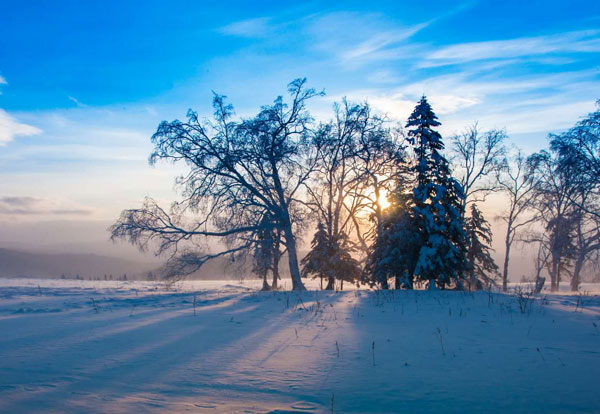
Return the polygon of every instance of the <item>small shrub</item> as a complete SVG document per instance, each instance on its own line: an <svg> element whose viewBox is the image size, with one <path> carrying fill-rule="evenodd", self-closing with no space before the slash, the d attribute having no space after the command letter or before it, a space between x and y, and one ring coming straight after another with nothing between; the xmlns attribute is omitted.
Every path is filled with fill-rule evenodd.
<svg viewBox="0 0 600 414"><path fill-rule="evenodd" d="M521 286L517 286L514 291L514 295L517 301L521 314L525 314L531 312L531 309L535 300L535 292L529 288L529 289L525 288Z"/></svg>

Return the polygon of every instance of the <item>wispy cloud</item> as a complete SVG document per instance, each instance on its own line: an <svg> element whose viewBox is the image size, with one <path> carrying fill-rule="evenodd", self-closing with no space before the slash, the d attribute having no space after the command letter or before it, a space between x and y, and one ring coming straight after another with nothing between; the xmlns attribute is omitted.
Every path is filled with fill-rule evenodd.
<svg viewBox="0 0 600 414"><path fill-rule="evenodd" d="M333 12L311 17L307 22L304 29L307 35L311 40L311 47L316 50L336 56L341 64L357 66L376 61L397 59L409 56L414 47L406 41L431 23L427 22L409 25L400 25L390 21L384 15L373 13L369 14L346 12Z"/></svg>
<svg viewBox="0 0 600 414"><path fill-rule="evenodd" d="M0 108L0 147L11 141L18 136L29 136L41 133L41 130L33 126L21 123L5 111Z"/></svg>
<svg viewBox="0 0 600 414"><path fill-rule="evenodd" d="M35 127L19 122L12 116L2 109L0 107L0 146L4 146L18 136L28 136L38 134L42 131ZM0 85L6 85L7 83L6 79L0 75ZM3 93L0 89L0 95Z"/></svg>
<svg viewBox="0 0 600 414"><path fill-rule="evenodd" d="M52 199L26 196L0 196L0 215L13 215L18 216L41 215L68 216L68 215L77 216L87 216L92 214L92 210L87 208L77 207L76 208L62 201Z"/></svg>
<svg viewBox="0 0 600 414"><path fill-rule="evenodd" d="M387 59L397 57L402 51L406 51L406 45L400 48L399 44L405 40L411 37L422 29L427 26L427 22L413 26L391 31L386 31L374 34L370 37L351 48L343 52L341 56L345 61L366 60L371 60Z"/></svg>
<svg viewBox="0 0 600 414"><path fill-rule="evenodd" d="M506 59L555 53L593 53L600 52L600 30L588 30L586 31L577 31L537 37L527 37L505 40L464 43L447 46L432 52L427 55L421 65L422 67L448 65L491 59Z"/></svg>
<svg viewBox="0 0 600 414"><path fill-rule="evenodd" d="M261 38L266 37L272 32L271 19L267 17L260 17L231 23L227 25L223 26L218 29L219 32L225 35L235 36L249 38Z"/></svg>
<svg viewBox="0 0 600 414"><path fill-rule="evenodd" d="M276 46L277 50L291 49L296 52L304 51L323 54L345 66L360 66L371 62L385 60L394 60L414 55L414 48L407 40L428 26L432 22L425 22L414 24L399 25L380 13L361 13L345 11L334 11L336 12L316 13L285 20L274 17L261 17L235 22L218 28L218 32L224 35L241 37L255 40L262 46Z"/></svg>
<svg viewBox="0 0 600 414"><path fill-rule="evenodd" d="M350 91L346 94L349 99L353 101L368 101L371 106L378 111L386 114L393 119L400 120L404 120L411 112L420 96L420 93L407 93L405 88L401 87L392 91L372 90L366 90ZM479 104L480 100L475 97L464 96L440 93L436 93L428 96L429 100L433 106L437 114L442 115L448 115L453 114L463 109ZM332 101L339 101L343 96L333 96L329 98Z"/></svg>
<svg viewBox="0 0 600 414"><path fill-rule="evenodd" d="M443 123L442 131L445 135L457 132L476 120L483 128L506 128L510 134L539 133L538 144L543 143L546 133L567 128L577 121L579 117L593 110L595 97L594 92L598 86L595 70L587 70L541 75L522 75L503 80L495 77L482 77L476 69L457 73L435 76L412 82L407 82L392 88L386 87L347 91L337 96L331 96L329 100L338 100L345 95L351 100L358 101L368 100L375 109L389 115L392 120L405 121L420 96L425 93Z"/></svg>
<svg viewBox="0 0 600 414"><path fill-rule="evenodd" d="M367 80L372 83L377 84L396 84L400 82L401 78L397 72L387 69L379 69L367 75Z"/></svg>
<svg viewBox="0 0 600 414"><path fill-rule="evenodd" d="M72 96L68 96L68 99L76 104L77 108L78 107L84 108L88 106L86 105L81 102L76 98Z"/></svg>

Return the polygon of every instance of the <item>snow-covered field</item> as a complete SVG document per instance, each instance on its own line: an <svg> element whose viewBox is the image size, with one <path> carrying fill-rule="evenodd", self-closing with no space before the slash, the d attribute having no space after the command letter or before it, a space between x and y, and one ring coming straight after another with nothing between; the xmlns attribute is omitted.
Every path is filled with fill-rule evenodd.
<svg viewBox="0 0 600 414"><path fill-rule="evenodd" d="M17 279L0 279L0 413L310 413L600 413L600 299L596 286L585 286L590 293L578 295L543 295L530 302L523 313L514 295L450 292L377 292L364 290L337 292L256 292L257 283L217 282L185 282L170 290L155 282L100 282Z"/></svg>

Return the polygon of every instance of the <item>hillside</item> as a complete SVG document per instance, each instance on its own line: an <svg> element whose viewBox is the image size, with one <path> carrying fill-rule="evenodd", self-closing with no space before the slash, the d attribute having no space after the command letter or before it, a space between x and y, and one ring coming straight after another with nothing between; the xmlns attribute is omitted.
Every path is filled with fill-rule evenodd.
<svg viewBox="0 0 600 414"><path fill-rule="evenodd" d="M63 274L70 278L79 275L84 278L103 277L104 274L118 276L125 274L132 276L140 275L151 269L152 265L125 259L101 255L80 253L61 253L51 254L0 248L0 277L25 276L47 278L58 278Z"/></svg>

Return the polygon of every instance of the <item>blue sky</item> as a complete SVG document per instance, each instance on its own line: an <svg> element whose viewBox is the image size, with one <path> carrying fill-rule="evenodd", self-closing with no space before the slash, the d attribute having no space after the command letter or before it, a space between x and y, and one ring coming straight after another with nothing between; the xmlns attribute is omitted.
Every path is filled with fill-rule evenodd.
<svg viewBox="0 0 600 414"><path fill-rule="evenodd" d="M285 84L297 77L307 77L311 85L328 93L311 107L319 119L327 116L334 101L344 96L354 100L369 100L376 109L402 122L422 94L427 94L444 125L442 131L445 135L461 131L476 120L483 128L506 128L513 142L531 152L544 146L547 133L564 129L595 108L594 103L600 96L600 1L542 1L449 1L251 2L65 1L55 2L1 1L0 37L0 221L114 219L121 209L138 205L145 194L167 201L173 199L172 179L179 169L172 166L149 167L146 160L151 149L149 138L160 120L183 117L189 107L210 116L211 90L228 95L240 115L250 114L285 90Z"/></svg>

